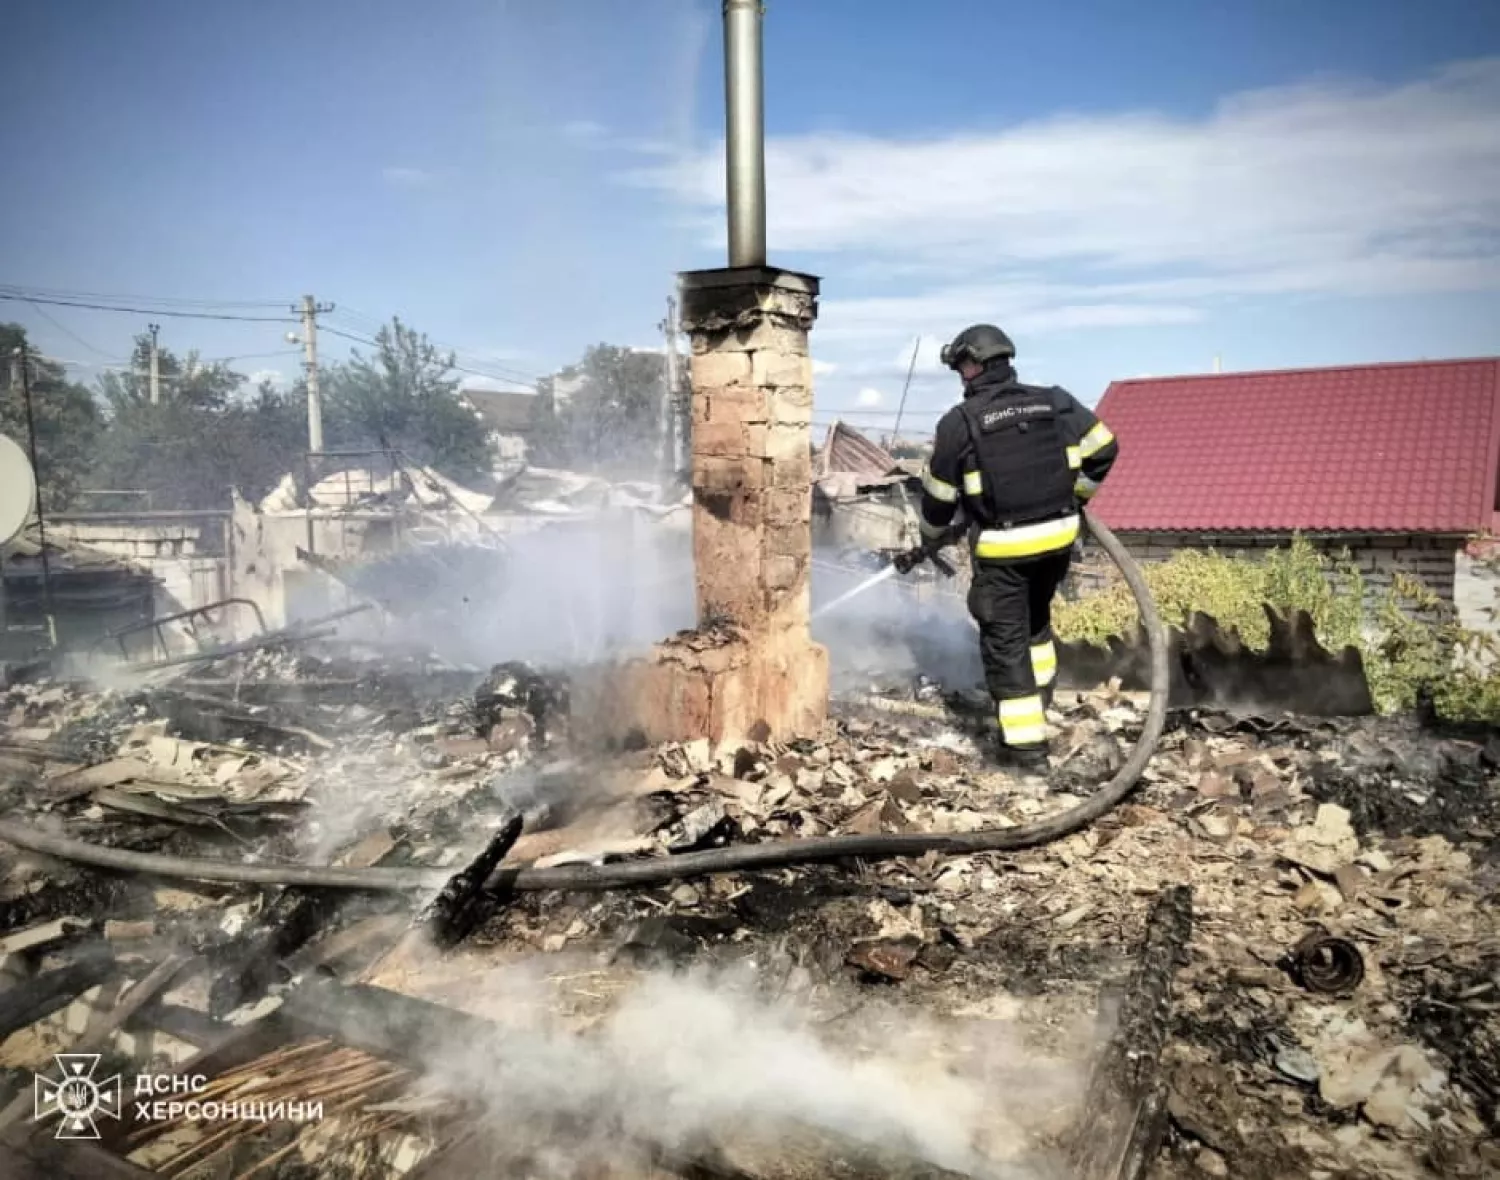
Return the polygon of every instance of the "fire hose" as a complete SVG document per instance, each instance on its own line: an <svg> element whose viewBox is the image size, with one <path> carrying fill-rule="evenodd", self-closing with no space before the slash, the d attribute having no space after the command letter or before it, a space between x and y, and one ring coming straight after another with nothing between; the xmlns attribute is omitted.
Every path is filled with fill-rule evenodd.
<svg viewBox="0 0 1500 1180"><path fill-rule="evenodd" d="M1073 808L1032 824L964 833L926 833L850 835L784 839L626 862L548 867L500 866L487 884L494 889L595 891L651 886L704 875L769 869L816 862L914 857L931 852L946 855L1017 851L1054 842L1089 826L1122 802L1133 789L1159 743L1165 725L1169 680L1166 630L1138 566L1112 531L1084 512L1088 530L1119 569L1137 605L1150 656L1150 697L1142 731L1128 758L1105 786ZM86 842L0 819L0 840L26 850L98 868L160 877L274 886L396 892L439 889L452 877L452 868L348 868L278 864L246 864L134 852Z"/></svg>

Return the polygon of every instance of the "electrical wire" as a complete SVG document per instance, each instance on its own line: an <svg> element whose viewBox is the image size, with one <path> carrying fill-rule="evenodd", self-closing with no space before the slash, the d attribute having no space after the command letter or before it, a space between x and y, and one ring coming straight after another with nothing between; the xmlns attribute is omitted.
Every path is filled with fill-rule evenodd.
<svg viewBox="0 0 1500 1180"><path fill-rule="evenodd" d="M177 306L150 307L126 305L128 298L89 294L35 290L0 284L0 300L26 302L62 331L93 352L109 355L79 337L46 314L38 304L123 313L179 318L225 321L298 324L300 320L289 316L256 316L219 311L189 310L185 307L270 307L287 305L255 301L227 302L141 298L135 302ZM522 387L536 393L536 377L504 366L486 362L476 354L434 341L435 345L453 354L456 362L461 356L471 363L454 363L450 367L459 372ZM370 347L379 347L369 336L341 329L325 322L321 326L325 332ZM354 309L344 308L343 313L373 323L375 318ZM227 359L253 359L253 356L235 356ZM112 298L119 302L102 302Z"/></svg>
<svg viewBox="0 0 1500 1180"><path fill-rule="evenodd" d="M463 348L429 337L430 342L441 351L447 352L454 357L455 363L452 367L459 371L525 386L534 390L537 377L493 361L472 350ZM356 311L355 316L349 316L377 325L373 328L360 328L365 332L377 332L386 326L365 313L340 305L336 315L341 315L349 311ZM365 340L366 345L375 346L376 342L372 340ZM325 323L325 329L341 334Z"/></svg>
<svg viewBox="0 0 1500 1180"><path fill-rule="evenodd" d="M519 385L534 393L538 391L534 382L534 377L525 380L504 375L498 372L482 370L456 363L452 363L449 367L458 372L481 377L514 385ZM378 341L326 324L321 325L321 330L330 334L368 347L379 347Z"/></svg>
<svg viewBox="0 0 1500 1180"><path fill-rule="evenodd" d="M273 317L162 308L149 308L60 299L39 296L31 293L12 293L0 290L0 300L47 304L55 306L64 306L103 311L165 317L227 321L296 324L298 320L287 316Z"/></svg>
<svg viewBox="0 0 1500 1180"><path fill-rule="evenodd" d="M83 338L63 324L33 300L26 300L34 311L55 328L81 346L90 351L114 361L118 361L123 359L112 355L99 348Z"/></svg>
<svg viewBox="0 0 1500 1180"><path fill-rule="evenodd" d="M296 301L292 300L262 301L258 300L207 300L191 298L109 294L65 289L53 289L4 283L0 283L0 290L18 293L30 292L43 297L59 299L105 301L114 303L151 304L174 307L216 309L245 308L283 308Z"/></svg>

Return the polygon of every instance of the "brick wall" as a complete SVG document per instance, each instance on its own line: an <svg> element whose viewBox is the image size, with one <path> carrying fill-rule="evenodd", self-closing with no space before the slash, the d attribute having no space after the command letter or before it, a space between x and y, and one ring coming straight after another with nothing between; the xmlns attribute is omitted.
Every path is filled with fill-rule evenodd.
<svg viewBox="0 0 1500 1180"><path fill-rule="evenodd" d="M1468 629L1500 635L1500 550L1493 541L1479 541L1471 544L1457 555L1454 600L1460 623Z"/></svg>
<svg viewBox="0 0 1500 1180"><path fill-rule="evenodd" d="M1463 547L1463 539L1421 535L1361 534L1338 534L1305 537L1311 544L1337 559L1346 549L1363 574L1368 594L1374 600L1390 589L1398 572L1419 578L1446 603L1454 603L1457 558ZM1218 535L1194 533L1118 533L1137 561L1165 560L1182 549L1214 549L1228 555L1255 556L1291 543L1287 535ZM1086 546L1072 581L1079 593L1102 585L1113 575L1110 561L1094 546Z"/></svg>

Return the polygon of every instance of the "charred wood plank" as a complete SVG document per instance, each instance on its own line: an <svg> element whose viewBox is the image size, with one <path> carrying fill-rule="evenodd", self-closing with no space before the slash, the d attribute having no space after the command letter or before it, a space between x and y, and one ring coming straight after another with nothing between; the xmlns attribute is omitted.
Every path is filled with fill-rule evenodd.
<svg viewBox="0 0 1500 1180"><path fill-rule="evenodd" d="M186 968L193 958L190 954L179 953L168 956L120 997L109 1010L91 1021L82 1038L67 1049L71 1053L97 1053L103 1051L112 1036L147 1004L155 1000ZM0 1112L0 1127L9 1126L22 1116L31 1107L31 1095L22 1093Z"/></svg>
<svg viewBox="0 0 1500 1180"><path fill-rule="evenodd" d="M18 1126L0 1135L0 1157L4 1159L5 1180L160 1180L160 1175L131 1163L93 1143L55 1139L51 1124L43 1127Z"/></svg>
<svg viewBox="0 0 1500 1180"><path fill-rule="evenodd" d="M116 973L117 966L107 946L93 945L76 961L19 983L0 993L0 1040L4 1040L15 1032L41 1020L69 1004L81 994L102 983Z"/></svg>
<svg viewBox="0 0 1500 1180"><path fill-rule="evenodd" d="M270 717L253 713L228 701L202 694L158 693L153 702L164 713L172 734L192 740L224 745L239 738L253 746L277 752L319 753L331 750L335 744L331 740L304 727L283 723Z"/></svg>
<svg viewBox="0 0 1500 1180"><path fill-rule="evenodd" d="M451 877L418 916L417 924L427 930L440 947L451 947L461 941L495 914L513 892L507 884L486 885L501 861L521 837L524 815L512 809L504 815L496 833L467 865Z"/></svg>
<svg viewBox="0 0 1500 1180"><path fill-rule="evenodd" d="M425 1063L442 1058L443 1052L492 1042L498 1052L503 1048L501 1031L493 1023L465 1012L370 985L338 983L327 979L313 979L289 991L278 1014L304 1034L325 1036L380 1058L422 1069Z"/></svg>
<svg viewBox="0 0 1500 1180"><path fill-rule="evenodd" d="M118 916L129 908L128 903L146 897L145 892L133 881L86 871L71 880L51 881L34 890L0 902L0 934L9 933L52 918L80 914L91 914L95 920Z"/></svg>
<svg viewBox="0 0 1500 1180"><path fill-rule="evenodd" d="M1159 1148L1166 1123L1166 1089L1161 1070L1161 1057L1171 1023L1172 980L1185 955L1192 928L1192 893L1187 885L1169 888L1152 904L1137 962L1124 989L1115 1032L1094 1065L1069 1149L1077 1180L1140 1180Z"/></svg>
<svg viewBox="0 0 1500 1180"><path fill-rule="evenodd" d="M288 957L284 965L293 977L307 971L327 971L336 973L350 960L361 954L370 955L382 952L408 928L408 920L400 914L377 914L360 919L347 928L336 931L306 945Z"/></svg>
<svg viewBox="0 0 1500 1180"><path fill-rule="evenodd" d="M288 888L280 891L266 908L255 928L229 947L227 962L217 975L209 996L209 1014L219 1020L245 1003L259 999L272 984L286 982L292 975L283 961L309 941L332 919L343 899L336 891Z"/></svg>
<svg viewBox="0 0 1500 1180"><path fill-rule="evenodd" d="M200 1048L217 1043L234 1030L234 1026L216 1020L204 1013L186 1006L164 1003L159 1000L147 1004L126 1022L126 1028L158 1032Z"/></svg>

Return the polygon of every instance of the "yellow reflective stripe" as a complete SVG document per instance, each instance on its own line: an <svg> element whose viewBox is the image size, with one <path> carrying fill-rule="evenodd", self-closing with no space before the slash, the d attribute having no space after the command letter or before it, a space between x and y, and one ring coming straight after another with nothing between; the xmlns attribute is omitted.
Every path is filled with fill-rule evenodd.
<svg viewBox="0 0 1500 1180"><path fill-rule="evenodd" d="M1007 722L1003 722L1001 726L1003 736L1007 744L1011 746L1025 746L1038 745L1046 741L1047 735L1045 724L1037 725L1019 725Z"/></svg>
<svg viewBox="0 0 1500 1180"><path fill-rule="evenodd" d="M1030 650L1031 662L1037 686L1047 686L1056 676L1058 659L1055 646L1050 640L1042 644L1032 646Z"/></svg>
<svg viewBox="0 0 1500 1180"><path fill-rule="evenodd" d="M1068 465L1070 470L1077 470L1081 467L1082 459L1081 449L1077 446L1068 446L1066 449Z"/></svg>
<svg viewBox="0 0 1500 1180"><path fill-rule="evenodd" d="M935 538L945 532L946 526L935 525L928 522L924 517L919 520L919 530L922 536L930 539Z"/></svg>
<svg viewBox="0 0 1500 1180"><path fill-rule="evenodd" d="M1081 458L1086 459L1097 453L1115 440L1115 436L1102 421L1098 421L1087 433L1082 440L1079 447Z"/></svg>
<svg viewBox="0 0 1500 1180"><path fill-rule="evenodd" d="M963 488L965 494L972 496L980 496L983 491L982 476L980 471L966 471L964 475Z"/></svg>
<svg viewBox="0 0 1500 1180"><path fill-rule="evenodd" d="M924 468L921 479L925 491L935 499L947 503L957 502L958 497L958 491L954 486L939 479L932 474L929 468Z"/></svg>
<svg viewBox="0 0 1500 1180"><path fill-rule="evenodd" d="M1080 519L1076 514L1054 520L1008 529L983 530L979 535L973 551L976 557L990 559L1034 556L1066 548L1077 540L1080 529Z"/></svg>
<svg viewBox="0 0 1500 1180"><path fill-rule="evenodd" d="M1080 474L1075 480L1074 491L1076 496L1083 500L1091 499L1097 492L1101 485L1100 481L1094 480Z"/></svg>
<svg viewBox="0 0 1500 1180"><path fill-rule="evenodd" d="M1025 697L998 702L998 720L1002 733L1007 743L1013 745L1031 745L1046 741L1046 721L1041 694L1034 694Z"/></svg>

